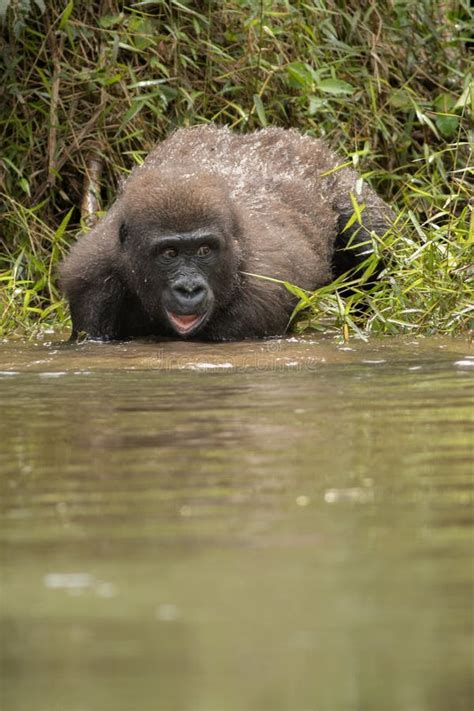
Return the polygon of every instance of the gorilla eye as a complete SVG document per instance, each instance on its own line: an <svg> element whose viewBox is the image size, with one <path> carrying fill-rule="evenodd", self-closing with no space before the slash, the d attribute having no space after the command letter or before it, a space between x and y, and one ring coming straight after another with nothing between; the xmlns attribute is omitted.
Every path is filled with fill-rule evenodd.
<svg viewBox="0 0 474 711"><path fill-rule="evenodd" d="M203 257L208 256L211 252L211 247L207 244L201 244L197 251L197 255L201 257Z"/></svg>
<svg viewBox="0 0 474 711"><path fill-rule="evenodd" d="M176 249L171 247L170 247L163 249L159 255L167 259L173 259L177 257L178 253Z"/></svg>

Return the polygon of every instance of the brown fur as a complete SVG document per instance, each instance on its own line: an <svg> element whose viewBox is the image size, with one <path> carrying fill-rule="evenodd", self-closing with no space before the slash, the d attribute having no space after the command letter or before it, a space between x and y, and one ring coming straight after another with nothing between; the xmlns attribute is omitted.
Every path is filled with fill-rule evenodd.
<svg viewBox="0 0 474 711"><path fill-rule="evenodd" d="M239 135L210 125L177 131L153 150L142 166L134 170L108 214L93 230L74 245L61 268L61 284L70 302L73 322L73 337L82 331L95 338L122 338L143 335L174 335L160 305L166 276L159 276L150 257L148 239L155 232L180 234L203 228L216 230L225 236L225 247L210 279L215 298L212 314L196 337L216 340L277 335L284 333L295 299L281 286L247 276L243 272L259 274L291 282L305 289L312 290L330 282L335 274L335 250L352 236L355 242L365 242L367 230L383 233L388 228L390 212L383 202L366 184L357 195L358 174L347 168L332 170L341 162L324 142L284 129L268 129L246 135ZM353 211L350 192L364 205L362 230L358 224L348 230L343 230ZM119 229L124 220L129 226L132 255L119 241ZM359 260L363 248L349 251L343 263Z"/></svg>

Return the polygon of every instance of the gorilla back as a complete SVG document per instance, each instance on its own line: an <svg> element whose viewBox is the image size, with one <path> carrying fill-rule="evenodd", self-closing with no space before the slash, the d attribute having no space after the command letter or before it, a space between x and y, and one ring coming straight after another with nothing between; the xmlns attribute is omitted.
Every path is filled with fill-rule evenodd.
<svg viewBox="0 0 474 711"><path fill-rule="evenodd" d="M284 334L296 299L282 286L251 276L257 274L293 283L310 291L330 282L339 272L362 261L370 250L367 240L370 230L382 235L389 226L390 211L384 202L349 168L338 168L340 161L324 142L285 129L268 129L240 136L224 128L201 126L177 131L152 151L143 165L133 171L111 209L92 231L78 240L61 266L60 283L70 303L74 338L83 333L92 338L107 340L150 335L207 340L228 340ZM362 219L346 228L353 209L351 197L360 203Z"/></svg>

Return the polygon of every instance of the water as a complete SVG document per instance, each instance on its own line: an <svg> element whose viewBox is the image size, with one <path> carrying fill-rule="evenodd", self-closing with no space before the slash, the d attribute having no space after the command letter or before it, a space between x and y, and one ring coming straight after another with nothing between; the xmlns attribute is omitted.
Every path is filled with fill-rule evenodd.
<svg viewBox="0 0 474 711"><path fill-rule="evenodd" d="M472 356L465 340L388 340L339 346L329 339L292 339L278 341L213 345L154 343L68 345L8 342L0 346L1 442L1 705L2 711L455 711L472 709L473 616L472 519Z"/></svg>

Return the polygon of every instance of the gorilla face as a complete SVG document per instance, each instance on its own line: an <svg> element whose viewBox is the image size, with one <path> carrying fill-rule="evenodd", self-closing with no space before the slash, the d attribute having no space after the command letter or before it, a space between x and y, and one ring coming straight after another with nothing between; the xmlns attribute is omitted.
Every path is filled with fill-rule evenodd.
<svg viewBox="0 0 474 711"><path fill-rule="evenodd" d="M218 296L220 304L226 289L225 281L226 267L224 256L228 251L225 237L217 225L211 225L196 230L179 232L162 231L159 226L128 223L124 221L120 226L119 237L123 253L125 269L128 280L152 320L165 320L175 334L184 337L193 336L203 328L211 317Z"/></svg>

